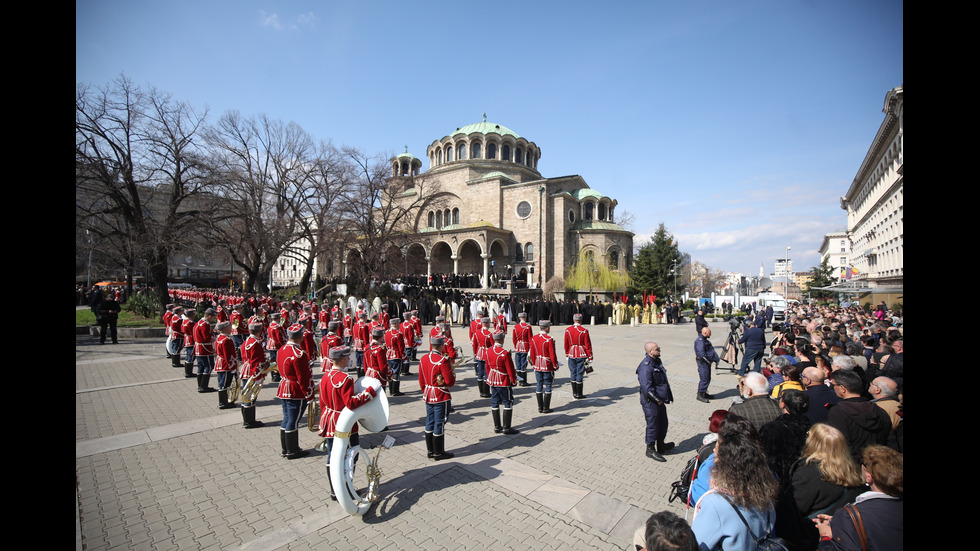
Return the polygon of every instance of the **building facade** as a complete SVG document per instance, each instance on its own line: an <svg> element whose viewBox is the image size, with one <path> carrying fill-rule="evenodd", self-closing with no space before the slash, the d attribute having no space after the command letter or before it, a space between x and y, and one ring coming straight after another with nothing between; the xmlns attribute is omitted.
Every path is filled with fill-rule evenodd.
<svg viewBox="0 0 980 551"><path fill-rule="evenodd" d="M846 230L842 230L825 234L824 238L819 250L821 259L821 263L826 260L829 267L833 268L835 276L840 280L849 279L852 275L849 262L851 257L850 239Z"/></svg>
<svg viewBox="0 0 980 551"><path fill-rule="evenodd" d="M477 274L484 289L496 282L515 281L518 287L538 287L555 276L564 277L580 256L626 271L632 264L633 234L615 223L618 201L590 188L580 175L544 178L537 169L542 152L538 145L506 127L485 120L462 127L427 145L428 171L422 172L422 161L406 151L391 159L390 184L401 190L393 199L415 209L399 239L386 254L386 266L401 267L388 273L423 274Z"/></svg>
<svg viewBox="0 0 980 551"><path fill-rule="evenodd" d="M903 110L903 85L890 90L886 95L883 108L885 117L859 169L846 194L841 199L841 208L847 212L847 231L852 247L850 263L855 273L852 281L872 287L884 286L899 287L903 284Z"/></svg>

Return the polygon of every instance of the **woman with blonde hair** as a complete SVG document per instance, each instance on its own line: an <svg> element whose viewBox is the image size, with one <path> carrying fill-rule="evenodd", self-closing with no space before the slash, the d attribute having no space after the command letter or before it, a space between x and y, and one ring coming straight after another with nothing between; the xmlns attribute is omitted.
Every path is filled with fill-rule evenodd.
<svg viewBox="0 0 980 551"><path fill-rule="evenodd" d="M845 437L838 429L823 423L816 423L810 429L801 458L791 471L794 498L801 513L808 518L813 519L819 514L832 514L838 509L851 502L865 490L860 470L851 457Z"/></svg>

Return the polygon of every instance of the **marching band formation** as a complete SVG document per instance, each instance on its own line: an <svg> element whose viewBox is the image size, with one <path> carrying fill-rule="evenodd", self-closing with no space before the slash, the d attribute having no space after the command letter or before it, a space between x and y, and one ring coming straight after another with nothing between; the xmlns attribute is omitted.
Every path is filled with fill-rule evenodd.
<svg viewBox="0 0 980 551"><path fill-rule="evenodd" d="M383 423L387 422L387 396L405 396L400 383L417 361L419 387L426 411L424 434L428 458L437 461L454 457L445 450L445 425L452 410L452 391L457 379L456 369L466 360L461 347L455 345L450 324L440 315L428 335L429 351L418 357L424 334L417 310L406 312L404 320L390 317L386 305L374 311L358 303L356 312L341 299L334 303L280 303L268 298L254 305L254 314L246 322L244 301L229 305L227 299L217 297L214 308L207 308L199 321L195 309L169 304L163 318L167 333L166 350L174 368L184 367L186 377L196 377L200 393L217 391L219 409L234 408L239 397L244 429L264 426L255 419L255 404L267 376L278 383L276 394L283 408L280 429L281 456L292 460L310 454L299 446L299 420L307 409L310 429L326 439L317 449L327 449L329 462L335 438L341 438L350 447L358 447L358 425L356 415L348 431L336 428L344 410L355 411L385 394ZM538 413L550 413L552 387L556 370L560 367L549 319L540 320L537 335L522 311L510 331L513 351L506 349L508 318L502 314L491 318L482 308L469 326L469 338L480 397L489 399L494 432L510 435L520 432L513 427L514 386L529 386L529 372L535 373ZM584 398L582 374L591 370L593 355L588 329L581 325L582 314L574 314L574 324L565 331L565 354L569 361L574 399ZM321 360L319 389L314 379L313 367ZM209 387L212 371L218 374L218 389ZM334 490L336 482L331 481L331 495L337 500Z"/></svg>

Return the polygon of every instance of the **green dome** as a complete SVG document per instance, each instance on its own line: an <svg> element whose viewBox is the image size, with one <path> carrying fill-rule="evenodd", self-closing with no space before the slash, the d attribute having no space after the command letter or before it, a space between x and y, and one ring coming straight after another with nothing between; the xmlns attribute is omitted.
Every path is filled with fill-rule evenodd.
<svg viewBox="0 0 980 551"><path fill-rule="evenodd" d="M479 133L486 135L486 134L495 133L501 135L509 135L515 138L521 138L518 134L510 129L501 125L484 121L465 126L458 129L449 135Z"/></svg>
<svg viewBox="0 0 980 551"><path fill-rule="evenodd" d="M604 196L598 192L592 189L588 188L582 188L574 190L571 195L579 200L581 200L587 197L603 198Z"/></svg>

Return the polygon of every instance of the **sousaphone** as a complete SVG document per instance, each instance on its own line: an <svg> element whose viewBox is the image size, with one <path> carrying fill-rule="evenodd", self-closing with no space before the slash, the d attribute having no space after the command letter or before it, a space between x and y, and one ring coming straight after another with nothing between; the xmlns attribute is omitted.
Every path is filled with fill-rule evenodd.
<svg viewBox="0 0 980 551"><path fill-rule="evenodd" d="M340 414L335 428L333 445L328 464L333 490L340 505L350 516L363 515L379 497L379 491L381 472L377 464L377 457L372 458L368 452L359 446L350 447L349 440L354 423L359 423L362 428L372 432L379 432L387 426L390 413L389 405L386 394L379 380L371 377L361 377L354 382L354 395L359 394L369 387L373 387L377 395L365 404L353 410L345 407ZM358 493L353 480L355 461L360 456L368 478L368 488L363 496Z"/></svg>

